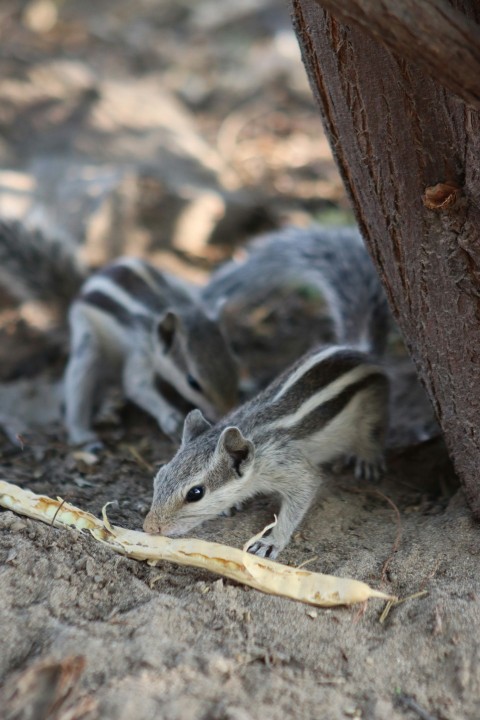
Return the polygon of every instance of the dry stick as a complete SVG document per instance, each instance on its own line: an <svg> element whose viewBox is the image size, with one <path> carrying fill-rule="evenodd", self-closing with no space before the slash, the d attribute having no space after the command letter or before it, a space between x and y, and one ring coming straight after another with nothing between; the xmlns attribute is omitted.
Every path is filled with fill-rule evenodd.
<svg viewBox="0 0 480 720"><path fill-rule="evenodd" d="M384 563L382 570L382 580L385 580L388 567L399 547L401 541L402 533L401 518L398 508L389 497L377 490L367 491L378 495L387 501L395 511L397 523L397 534L393 545L391 554ZM403 598L399 598L392 600L388 600L383 611L380 616L379 621L382 625L387 618L392 608L407 601L420 598L427 596L429 592L422 589L427 581L433 577L438 567L438 562L432 573L423 580L419 591Z"/></svg>
<svg viewBox="0 0 480 720"><path fill-rule="evenodd" d="M131 454L138 465L139 465L151 473L154 471L154 466L149 463L142 456L134 446L127 444L126 447Z"/></svg>
<svg viewBox="0 0 480 720"><path fill-rule="evenodd" d="M297 566L297 569L300 569L305 567L313 562L318 559L319 556L317 555L312 556L314 557L308 558Z"/></svg>
<svg viewBox="0 0 480 720"><path fill-rule="evenodd" d="M66 501L66 499L63 499L57 509L53 517L50 525L53 527L58 514L64 505Z"/></svg>
<svg viewBox="0 0 480 720"><path fill-rule="evenodd" d="M386 604L384 609L381 614L379 618L379 624L383 624L388 616L393 605L393 601L389 600Z"/></svg>
<svg viewBox="0 0 480 720"><path fill-rule="evenodd" d="M390 612L391 608L401 604L407 601L424 597L428 596L429 592L425 590L411 594L403 598L388 600L385 607L380 616L379 619L380 624L383 624L387 618Z"/></svg>
<svg viewBox="0 0 480 720"><path fill-rule="evenodd" d="M387 501L395 511L397 523L397 534L393 545L391 554L384 563L382 570L382 580L385 580L388 567L399 547L401 541L402 533L401 518L398 508L389 497L377 490L367 491L378 495ZM381 625L385 622L392 608L407 601L424 597L428 595L428 591L420 589L419 591L403 598L398 598L394 600L388 600L383 611L380 616L379 621ZM438 563L432 574L423 580L421 589L425 584L435 573L438 567Z"/></svg>
<svg viewBox="0 0 480 720"><path fill-rule="evenodd" d="M403 598L399 598L395 600L393 604L396 606L410 600L425 597L429 595L429 591L425 590L422 590L407 596Z"/></svg>

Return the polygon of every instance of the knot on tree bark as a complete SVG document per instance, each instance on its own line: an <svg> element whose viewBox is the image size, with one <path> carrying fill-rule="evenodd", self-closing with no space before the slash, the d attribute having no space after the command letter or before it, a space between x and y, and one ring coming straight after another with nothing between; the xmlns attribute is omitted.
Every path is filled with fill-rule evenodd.
<svg viewBox="0 0 480 720"><path fill-rule="evenodd" d="M423 204L427 209L435 211L442 211L453 207L457 202L461 196L462 192L460 187L454 181L445 181L432 186L427 187L422 197Z"/></svg>

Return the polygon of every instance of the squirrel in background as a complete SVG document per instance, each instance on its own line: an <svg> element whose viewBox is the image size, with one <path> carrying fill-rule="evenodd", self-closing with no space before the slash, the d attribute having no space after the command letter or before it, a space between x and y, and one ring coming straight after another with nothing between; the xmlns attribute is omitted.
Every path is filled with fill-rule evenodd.
<svg viewBox="0 0 480 720"><path fill-rule="evenodd" d="M194 288L145 261L135 258L120 258L89 276L76 258L74 246L63 236L27 228L19 223L2 221L0 225L0 280L12 294L23 299L35 299L53 302L69 308L70 348L64 386L65 417L69 441L73 444L82 444L94 449L101 444L92 427L94 412L106 387L115 382L122 386L124 395L155 418L163 432L175 440L179 439L184 417L157 389L157 379L164 381L193 406L201 408L210 419L217 419L234 406L237 399L237 367L217 323L211 319L199 300Z"/></svg>
<svg viewBox="0 0 480 720"><path fill-rule="evenodd" d="M277 375L312 347L321 343L338 343L351 345L381 357L384 353L392 321L383 289L357 227L326 227L313 225L307 228L289 227L260 236L246 245L241 259L228 262L215 271L207 285L201 291L201 299L218 321L238 359L242 373L250 379L247 396L267 385Z"/></svg>
<svg viewBox="0 0 480 720"><path fill-rule="evenodd" d="M155 384L159 376L194 407L200 408L211 421L219 418L237 404L240 370L243 374L251 362L248 341L240 347L236 335L249 313L274 301L283 306L292 294L309 292L317 309L307 335L290 326L290 332L298 336L300 352L295 342L278 342L264 350L264 371L242 387L244 397L251 397L312 346L322 343L346 344L382 356L387 341L390 316L383 290L357 229L313 226L305 229L288 228L267 234L247 244L247 259L242 262L230 261L214 273L208 285L200 289L168 274L140 259L124 257L89 275L77 260L74 244L60 234L30 229L15 221L1 221L0 226L0 281L19 298L48 300L69 309L70 349L64 388L67 427L70 443L94 445L98 439L92 427L94 412L104 386L113 381L122 385L124 395L152 415L168 436L179 438L184 415L164 398ZM273 330L281 334L282 316L274 317Z"/></svg>

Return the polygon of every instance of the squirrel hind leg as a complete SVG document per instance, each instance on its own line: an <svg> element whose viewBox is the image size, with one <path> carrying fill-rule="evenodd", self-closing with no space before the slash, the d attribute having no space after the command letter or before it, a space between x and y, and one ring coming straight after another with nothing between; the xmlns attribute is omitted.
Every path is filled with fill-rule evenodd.
<svg viewBox="0 0 480 720"><path fill-rule="evenodd" d="M383 452L380 449L374 456L365 457L361 454L350 454L345 456L333 465L332 469L335 474L339 474L346 469L353 469L354 475L357 480L378 483L386 473L386 465Z"/></svg>
<svg viewBox="0 0 480 720"><path fill-rule="evenodd" d="M366 460L360 457L355 458L354 463L354 472L356 480L364 480L375 483L379 482L385 473L386 469L385 460L382 453L373 460Z"/></svg>
<svg viewBox="0 0 480 720"><path fill-rule="evenodd" d="M349 437L351 444L346 456L347 464L353 465L356 479L377 482L382 478L386 471L385 458L385 440L388 427L388 384L384 381L379 379L377 386L365 393L358 404L356 421L352 423L353 434Z"/></svg>

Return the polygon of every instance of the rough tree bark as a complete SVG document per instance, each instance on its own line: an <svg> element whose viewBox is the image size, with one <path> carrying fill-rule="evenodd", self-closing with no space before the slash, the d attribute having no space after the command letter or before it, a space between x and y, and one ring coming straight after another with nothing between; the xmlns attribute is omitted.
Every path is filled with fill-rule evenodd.
<svg viewBox="0 0 480 720"><path fill-rule="evenodd" d="M469 20L465 14L454 9L446 0L315 0L319 5L347 23L352 21L369 34L408 61L412 61L424 72L440 82L474 107L480 110L480 27Z"/></svg>
<svg viewBox="0 0 480 720"><path fill-rule="evenodd" d="M468 53L454 53L456 94L444 88L452 86L452 73L441 71L442 60L449 56L447 25L469 29L465 37L479 37L480 4L474 0L457 0L454 11L441 13L441 38L427 37L426 26L415 22L415 7L410 0L324 0L291 0L295 27L312 87L319 104L323 122L367 244L385 285L392 308L436 410L446 441L475 516L480 519L480 371L480 117L476 109L480 95L480 73L472 77ZM421 14L451 6L444 0L421 0ZM426 48L438 47L428 75L423 71L428 54L422 48L422 36ZM410 34L410 52L405 52L404 43ZM331 7L333 15L321 5ZM348 26L339 18L348 18Z"/></svg>

